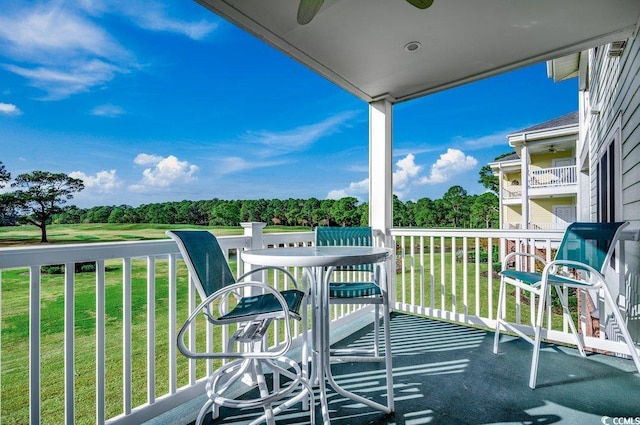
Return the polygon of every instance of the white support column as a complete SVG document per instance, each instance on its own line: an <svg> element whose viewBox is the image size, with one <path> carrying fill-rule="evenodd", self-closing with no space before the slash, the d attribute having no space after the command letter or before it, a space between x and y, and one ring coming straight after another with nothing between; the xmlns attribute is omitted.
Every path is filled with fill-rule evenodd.
<svg viewBox="0 0 640 425"><path fill-rule="evenodd" d="M369 223L375 234L380 234L381 241L385 247L394 248L391 258L386 264L387 275L388 279L387 286L390 306L394 305L396 300L395 245L389 231L393 224L392 169L393 165L392 156L392 104L388 99L369 103Z"/></svg>
<svg viewBox="0 0 640 425"><path fill-rule="evenodd" d="M521 152L521 184L522 192L521 196L522 208L521 229L528 229L530 220L529 219L530 215L529 208L529 197L528 193L529 185L529 156L527 144L523 144Z"/></svg>
<svg viewBox="0 0 640 425"><path fill-rule="evenodd" d="M499 183L498 193L499 201L499 229L508 229L508 226L505 226L504 201L504 183L505 173L500 165L499 172L499 176L498 174L499 179L498 183Z"/></svg>
<svg viewBox="0 0 640 425"><path fill-rule="evenodd" d="M392 208L393 202L392 191L392 104L389 100L381 100L370 103L369 108L369 224L375 230L381 231L385 236L383 245L391 247L392 242L389 233L392 226Z"/></svg>

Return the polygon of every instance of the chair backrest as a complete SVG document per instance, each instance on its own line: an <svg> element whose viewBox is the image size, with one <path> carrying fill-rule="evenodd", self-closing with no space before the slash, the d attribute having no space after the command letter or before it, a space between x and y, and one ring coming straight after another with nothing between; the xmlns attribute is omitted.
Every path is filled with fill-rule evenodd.
<svg viewBox="0 0 640 425"><path fill-rule="evenodd" d="M217 240L214 235L207 231L193 230L166 231L168 236L175 240L191 275L201 298L204 299L218 290L228 285L236 283L235 278L230 268Z"/></svg>
<svg viewBox="0 0 640 425"><path fill-rule="evenodd" d="M315 230L315 242L316 246L372 246L373 244L371 227L334 227L318 226ZM347 270L372 271L374 267L370 264L353 266L344 266L337 269L339 270Z"/></svg>
<svg viewBox="0 0 640 425"><path fill-rule="evenodd" d="M555 258L557 260L564 260L577 261L586 264L603 273L608 265L621 231L629 222L596 223L580 222L576 222L569 225L565 233Z"/></svg>

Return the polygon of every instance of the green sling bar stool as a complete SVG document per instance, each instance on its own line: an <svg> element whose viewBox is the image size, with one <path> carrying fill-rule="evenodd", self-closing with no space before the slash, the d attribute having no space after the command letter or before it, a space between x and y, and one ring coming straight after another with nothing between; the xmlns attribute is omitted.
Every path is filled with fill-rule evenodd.
<svg viewBox="0 0 640 425"><path fill-rule="evenodd" d="M266 423L275 424L275 416L296 403L301 402L309 396L313 405L313 393L296 362L285 356L291 345L290 319L300 320L300 311L304 296L303 292L298 290L294 277L285 269L270 267L257 268L235 279L217 240L209 231L166 231L177 244L189 271L190 277L202 301L183 324L178 334L177 347L183 355L191 359L215 359L226 361L208 376L205 387L208 398L199 413L195 424L201 424L210 409L215 419L219 416L219 406L238 409L263 407L264 413L250 424ZM185 334L195 339L194 324L202 315L212 327L234 325L236 329L228 339L225 347L218 350L210 348L202 352L196 351L185 344ZM254 280L243 280L248 276L266 269L276 269L286 274L295 288L280 292L266 283ZM269 334L270 326L273 321L281 321L284 343L270 349L266 339ZM253 398L237 397L256 387L259 393ZM311 423L314 423L314 409L310 408ZM285 377L284 381L280 386L280 377ZM300 394L292 395L298 389Z"/></svg>
<svg viewBox="0 0 640 425"><path fill-rule="evenodd" d="M623 317L607 286L605 275L614 252L621 231L629 222L595 223L585 223L577 222L569 225L560 244L554 260L547 263L540 256L531 253L513 252L505 257L502 270L493 352L498 353L500 328L510 330L533 345L533 351L530 374L529 387L535 389L542 332L542 320L549 301L551 286L557 291L566 317L571 317L565 301L565 291L569 288L577 288L585 290L598 290L602 293L606 307L611 311L617 323L620 333L639 372L640 372L640 359L637 348L630 335ZM538 303L533 338L505 320L505 299L506 285L513 285L538 297ZM541 273L506 268L510 262L524 259L527 265L534 259L541 269ZM581 355L586 356L584 349L584 340L577 332L572 319L568 322ZM566 273L567 268L579 272L572 274Z"/></svg>
<svg viewBox="0 0 640 425"><path fill-rule="evenodd" d="M387 288L387 276L382 276L379 267L372 264L360 264L362 265L341 266L335 268L333 275L345 272L364 275L364 279L343 281L331 279L329 286L329 304L347 304L374 305L374 340L372 349L334 349L330 351L332 359L338 361L377 361L386 363L387 397L388 407L393 411L394 407L390 337L390 319L389 300ZM373 246L372 228L368 227L334 227L318 226L315 230L315 246ZM380 319L382 315L385 345L383 357L380 353Z"/></svg>

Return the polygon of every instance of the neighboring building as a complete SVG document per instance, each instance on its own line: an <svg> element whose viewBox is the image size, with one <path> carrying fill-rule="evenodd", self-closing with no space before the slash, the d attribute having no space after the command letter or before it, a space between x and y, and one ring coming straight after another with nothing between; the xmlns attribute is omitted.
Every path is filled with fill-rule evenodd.
<svg viewBox="0 0 640 425"><path fill-rule="evenodd" d="M576 150L579 132L578 111L519 131L507 136L509 144L516 152L489 164L499 179L500 186L499 193L501 229L563 229L577 218L579 176L576 170Z"/></svg>

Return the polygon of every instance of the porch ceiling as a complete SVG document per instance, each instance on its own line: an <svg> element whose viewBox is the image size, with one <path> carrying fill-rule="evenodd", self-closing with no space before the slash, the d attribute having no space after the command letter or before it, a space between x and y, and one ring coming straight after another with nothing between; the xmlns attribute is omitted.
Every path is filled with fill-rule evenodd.
<svg viewBox="0 0 640 425"><path fill-rule="evenodd" d="M205 6L279 49L365 101L387 98L394 102L403 101L534 63L559 57L630 36L637 27L640 16L640 0L603 1L599 0L435 0L432 6L425 10L416 9L404 0L326 0L313 20L308 25L299 25L296 20L298 0L197 0ZM405 51L404 46L413 41L421 42L421 48L411 53Z"/></svg>

